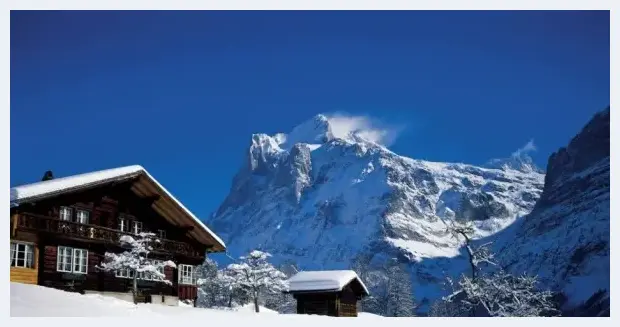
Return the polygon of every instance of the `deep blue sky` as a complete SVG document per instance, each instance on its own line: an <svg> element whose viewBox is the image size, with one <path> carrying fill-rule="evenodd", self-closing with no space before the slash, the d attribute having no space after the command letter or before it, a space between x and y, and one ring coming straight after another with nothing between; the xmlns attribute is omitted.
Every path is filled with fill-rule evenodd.
<svg viewBox="0 0 620 327"><path fill-rule="evenodd" d="M241 164L252 133L287 132L296 125L318 113L340 111L371 116L388 123L407 126L391 150L414 158L481 164L492 158L506 156L533 138L539 150L531 155L543 167L549 155L575 135L594 113L609 105L609 12L159 12L11 12L11 17L11 186L39 180L48 168L59 176L140 163L199 216L205 217L217 207L229 191L231 180Z"/></svg>

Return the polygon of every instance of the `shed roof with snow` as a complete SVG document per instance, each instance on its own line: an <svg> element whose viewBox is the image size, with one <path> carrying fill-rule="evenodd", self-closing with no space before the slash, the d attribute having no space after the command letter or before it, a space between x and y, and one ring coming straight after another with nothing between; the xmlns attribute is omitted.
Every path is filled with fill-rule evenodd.
<svg viewBox="0 0 620 327"><path fill-rule="evenodd" d="M213 252L225 251L225 243L205 225L141 166L135 165L104 170L59 178L50 179L35 183L10 188L10 207L15 207L64 194L126 181L132 183L131 190L137 195L144 198L153 197L157 200L152 203L153 208L174 225L190 227L189 234L201 243L214 245Z"/></svg>
<svg viewBox="0 0 620 327"><path fill-rule="evenodd" d="M329 271L302 271L294 275L288 280L289 284L288 293L315 293L338 292L342 291L347 286L352 284L353 288L358 290L363 295L369 295L369 291L362 281L354 271L350 270L333 270Z"/></svg>

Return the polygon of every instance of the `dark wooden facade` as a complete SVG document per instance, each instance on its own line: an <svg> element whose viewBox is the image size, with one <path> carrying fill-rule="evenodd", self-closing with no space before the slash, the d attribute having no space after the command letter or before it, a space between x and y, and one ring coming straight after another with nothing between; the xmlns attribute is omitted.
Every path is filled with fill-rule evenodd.
<svg viewBox="0 0 620 327"><path fill-rule="evenodd" d="M306 291L300 292L291 291L294 297L297 301L297 314L310 314L331 316L338 317L357 317L358 313L357 307L358 301L362 299L366 294L362 285L355 279L339 291L329 290Z"/></svg>
<svg viewBox="0 0 620 327"><path fill-rule="evenodd" d="M11 233L12 251L15 243L26 244L34 247L34 262L27 267L11 267L11 281L35 284L83 293L88 291L128 293L132 288L132 278L119 277L113 272L104 272L96 268L103 261L105 252L123 252L119 240L122 235L130 235L135 231L125 227L121 231L121 225L126 226L140 225L141 230L156 233L160 242L153 245L149 258L174 261L176 265L190 265L194 267L203 263L207 253L220 251L224 248L220 243L206 242L204 238L199 241L189 233L196 228L190 224L177 224L170 221L183 221L183 217L169 217L179 212L178 208L155 209L154 203L161 199L161 195L151 194L147 197L134 191L137 183L149 178L143 174L132 179L105 184L34 200L11 208ZM197 295L195 281L182 283L179 277L179 269L166 267L164 273L172 285L150 280L138 279L138 286L142 295L147 297L160 296L173 296L183 300L187 299L194 300ZM86 272L63 272L60 266L60 247L85 250L87 263ZM69 208L72 216L70 220L61 219L61 211L62 207ZM88 221L84 224L77 216L77 210L88 213Z"/></svg>

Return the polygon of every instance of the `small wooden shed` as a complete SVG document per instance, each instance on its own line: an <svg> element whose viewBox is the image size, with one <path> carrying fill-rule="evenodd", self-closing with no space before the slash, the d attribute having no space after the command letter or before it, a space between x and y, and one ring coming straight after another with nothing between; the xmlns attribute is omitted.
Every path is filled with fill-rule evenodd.
<svg viewBox="0 0 620 327"><path fill-rule="evenodd" d="M297 301L297 314L311 314L332 316L339 317L357 317L357 302L365 296L369 295L369 291L354 271L348 270L337 270L333 271L303 271L298 273L289 279L289 289L286 293L291 293Z"/></svg>

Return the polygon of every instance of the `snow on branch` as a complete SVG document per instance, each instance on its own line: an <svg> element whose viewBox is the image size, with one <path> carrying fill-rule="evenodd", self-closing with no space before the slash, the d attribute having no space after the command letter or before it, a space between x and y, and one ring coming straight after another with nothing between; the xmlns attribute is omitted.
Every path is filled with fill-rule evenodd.
<svg viewBox="0 0 620 327"><path fill-rule="evenodd" d="M137 278L141 276L147 277L152 280L159 281L172 285L171 281L167 280L164 272L164 267L169 267L176 268L175 263L169 260L165 261L156 260L148 258L149 253L153 250L150 244L159 240L154 238L155 234L151 233L140 233L135 237L127 235L121 236L119 240L121 244L126 250L121 253L105 252L104 261L97 268L104 271L112 271L117 272L122 271L127 272L127 276L133 276Z"/></svg>
<svg viewBox="0 0 620 327"><path fill-rule="evenodd" d="M500 269L496 274L481 276L475 279L464 276L459 282L460 292L465 295L461 302L468 310L474 310L482 307L490 316L499 317L526 317L548 315L557 315L558 312L552 300L554 294L549 291L536 291L537 277L523 275L519 276L513 276ZM456 296L445 299L450 302L457 297Z"/></svg>
<svg viewBox="0 0 620 327"><path fill-rule="evenodd" d="M271 264L267 260L271 255L265 252L255 250L250 252L247 256L240 257L241 263L236 263L228 265L225 276L226 280L232 285L250 290L251 295L254 300L256 313L259 311L258 301L260 296L277 293L284 291L288 288L286 280L287 276L282 272L277 269Z"/></svg>

